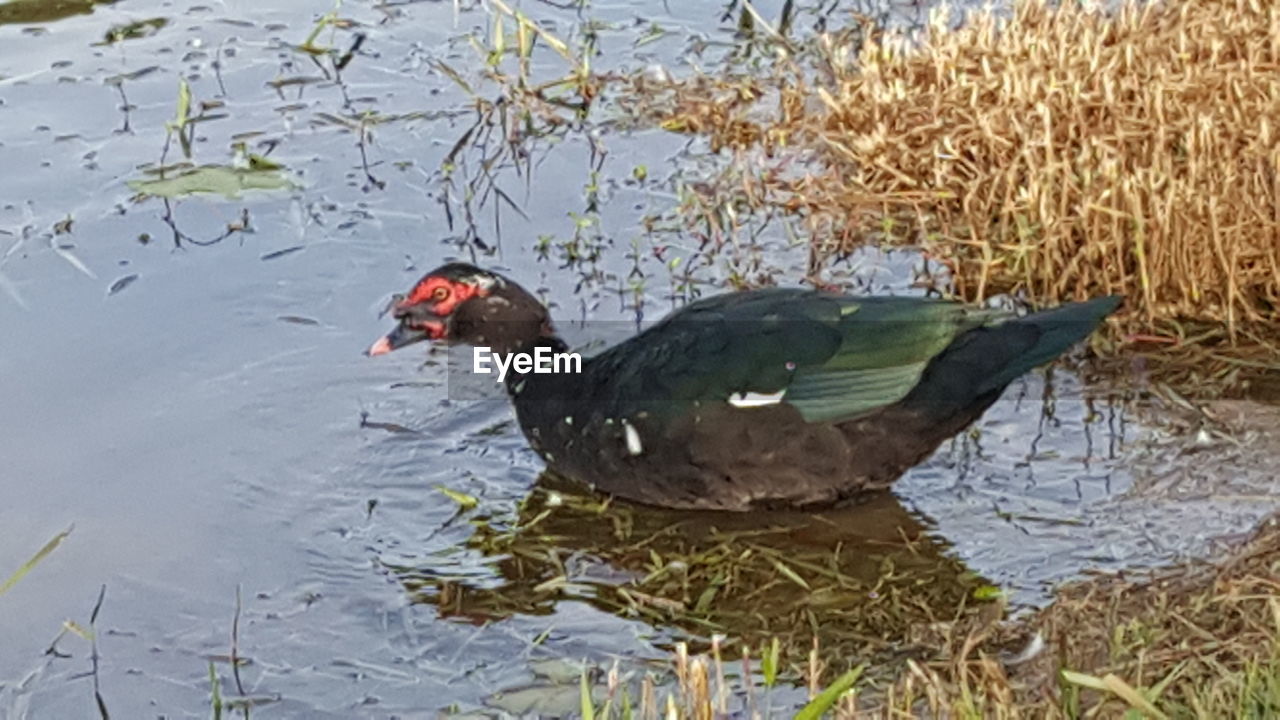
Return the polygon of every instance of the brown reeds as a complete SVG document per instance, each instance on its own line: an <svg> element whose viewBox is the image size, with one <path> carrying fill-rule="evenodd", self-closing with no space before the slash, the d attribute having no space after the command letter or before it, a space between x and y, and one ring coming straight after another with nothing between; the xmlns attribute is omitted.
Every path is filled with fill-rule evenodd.
<svg viewBox="0 0 1280 720"><path fill-rule="evenodd" d="M915 37L862 27L813 39L817 51L779 63L778 76L749 89L740 78L701 78L676 84L664 128L708 134L713 147L733 147L755 166L747 198L804 216L816 245L823 254L846 252L866 242L917 246L949 268L953 291L969 301L1008 292L1042 304L1118 292L1129 299L1114 336L1160 350L1190 346L1215 348L1197 359L1262 371L1280 369L1280 127L1280 5L1256 0L1175 0L1135 4L1110 12L1085 4L1028 0L1003 19L989 12L974 13L956 29L940 13Z"/></svg>

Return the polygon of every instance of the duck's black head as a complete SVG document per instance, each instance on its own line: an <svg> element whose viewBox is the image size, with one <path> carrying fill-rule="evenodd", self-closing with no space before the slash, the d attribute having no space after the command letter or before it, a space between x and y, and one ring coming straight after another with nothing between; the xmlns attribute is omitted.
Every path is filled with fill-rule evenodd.
<svg viewBox="0 0 1280 720"><path fill-rule="evenodd" d="M548 311L535 297L507 277L464 263L449 263L429 272L406 294L394 296L390 308L399 326L371 346L366 353L372 357L424 340L488 347L494 352L507 353L522 351L554 337Z"/></svg>

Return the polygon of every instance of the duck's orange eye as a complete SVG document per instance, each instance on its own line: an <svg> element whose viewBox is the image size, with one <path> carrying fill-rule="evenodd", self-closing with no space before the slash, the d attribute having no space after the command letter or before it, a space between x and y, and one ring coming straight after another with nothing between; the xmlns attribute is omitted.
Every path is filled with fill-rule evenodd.
<svg viewBox="0 0 1280 720"><path fill-rule="evenodd" d="M446 286L440 286L435 289L432 294L432 299L437 302L442 301L449 297L450 291Z"/></svg>

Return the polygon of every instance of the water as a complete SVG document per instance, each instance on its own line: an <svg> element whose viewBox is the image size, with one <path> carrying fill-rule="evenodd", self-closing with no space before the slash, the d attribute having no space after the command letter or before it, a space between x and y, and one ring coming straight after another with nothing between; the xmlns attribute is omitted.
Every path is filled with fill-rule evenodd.
<svg viewBox="0 0 1280 720"><path fill-rule="evenodd" d="M478 131L456 156L449 190L440 166L476 119L470 98L436 63L442 60L495 100L467 34L488 37L485 9L437 2L342 6L369 39L340 77L295 48L329 4L282 1L197 4L130 0L57 19L0 11L0 529L0 577L70 524L71 536L0 601L0 718L86 717L95 712L88 641L71 632L50 644L68 618L86 627L101 586L107 590L96 622L100 693L113 717L207 717L209 661L213 658L226 698L239 695L227 663L238 587L242 605L237 638L243 688L263 717L431 717L446 708L521 710L519 702L576 702L576 691L538 690L565 673L561 660L662 660L675 639L705 639L709 628L618 600L617 585L641 580L652 557L623 546L667 529L661 555L757 546L799 557L841 546L838 563L867 608L786 587L725 589L710 611L725 618L750 601L771 607L752 631L805 635L802 606L829 620L874 617L890 561L910 578L932 577L949 603L986 582L1007 589L1019 603L1042 603L1049 585L1088 570L1147 565L1205 551L1213 537L1243 529L1270 508L1256 460L1246 449L1207 455L1239 488L1203 487L1194 497L1153 490L1196 438L1087 391L1075 374L1056 372L1049 415L1041 375L1019 381L979 424L980 436L959 439L901 481L894 498L820 517L787 515L732 519L629 510L630 536L573 501L552 508L538 557L511 556L512 545L485 539L524 522L563 490L535 490L542 464L525 446L502 400L451 401L439 363L415 349L372 361L360 354L389 324L376 316L388 297L446 258L481 259L544 293L572 336L575 321L655 319L676 303L684 281L664 269L671 257L695 258L698 241L686 234L646 233L641 218L671 213L677 179L697 180L716 160L687 138L656 130L609 131L607 106L598 125L532 142L533 176L499 165L499 184L525 215L492 198L463 203L468 182L485 188L483 160L501 146ZM181 77L214 119L197 124L194 163L230 163L236 142L285 165L299 189L234 198L136 199L127 184L160 160ZM611 2L582 14L600 20L600 68L638 69L660 62L676 73L734 49L733 24L712 7ZM717 290L731 272L767 270L788 284L802 277L806 257L775 226L753 243L728 246L692 276L699 289ZM857 277L875 291L904 291L913 257L864 255ZM581 21L576 13L533 2L525 9L568 38ZM707 590L695 572L681 586L650 581L693 607ZM157 17L146 36L100 45L109 29ZM543 47L534 68L543 77L563 72L563 61ZM479 507L465 515L436 485L477 497ZM347 48L353 32L322 32L318 42ZM893 643L834 635L829 642L882 648ZM391 120L366 124L362 154L358 118L367 110ZM635 46L655 22L671 32ZM597 217L588 184L598 168ZM898 628L887 614L879 627L889 638ZM633 267L648 280L633 289Z"/></svg>

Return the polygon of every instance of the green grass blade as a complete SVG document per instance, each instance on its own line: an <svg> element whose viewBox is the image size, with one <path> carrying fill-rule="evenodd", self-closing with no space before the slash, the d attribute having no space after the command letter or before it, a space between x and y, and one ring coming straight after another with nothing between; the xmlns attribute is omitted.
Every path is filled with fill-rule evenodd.
<svg viewBox="0 0 1280 720"><path fill-rule="evenodd" d="M843 674L811 701L794 716L794 720L817 720L839 700L855 683L867 666L863 664L856 667Z"/></svg>
<svg viewBox="0 0 1280 720"><path fill-rule="evenodd" d="M776 635L772 640L770 645L762 654L762 671L764 683L766 688L772 688L776 681L780 656L780 644Z"/></svg>
<svg viewBox="0 0 1280 720"><path fill-rule="evenodd" d="M580 683L580 694L581 716L584 720L594 720L594 709L591 690L588 680L588 668L584 666L581 676Z"/></svg>
<svg viewBox="0 0 1280 720"><path fill-rule="evenodd" d="M799 586L807 590L811 589L809 585L804 579L788 566L779 560L773 560L773 565L780 573Z"/></svg>
<svg viewBox="0 0 1280 720"><path fill-rule="evenodd" d="M211 702L212 716L213 720L221 720L222 716L223 704L220 692L220 688L213 661L210 661L208 666L211 691Z"/></svg>
<svg viewBox="0 0 1280 720"><path fill-rule="evenodd" d="M8 591L40 562L62 543L61 542L72 532L74 526L70 526L50 540L16 571L0 585L0 597Z"/></svg>

